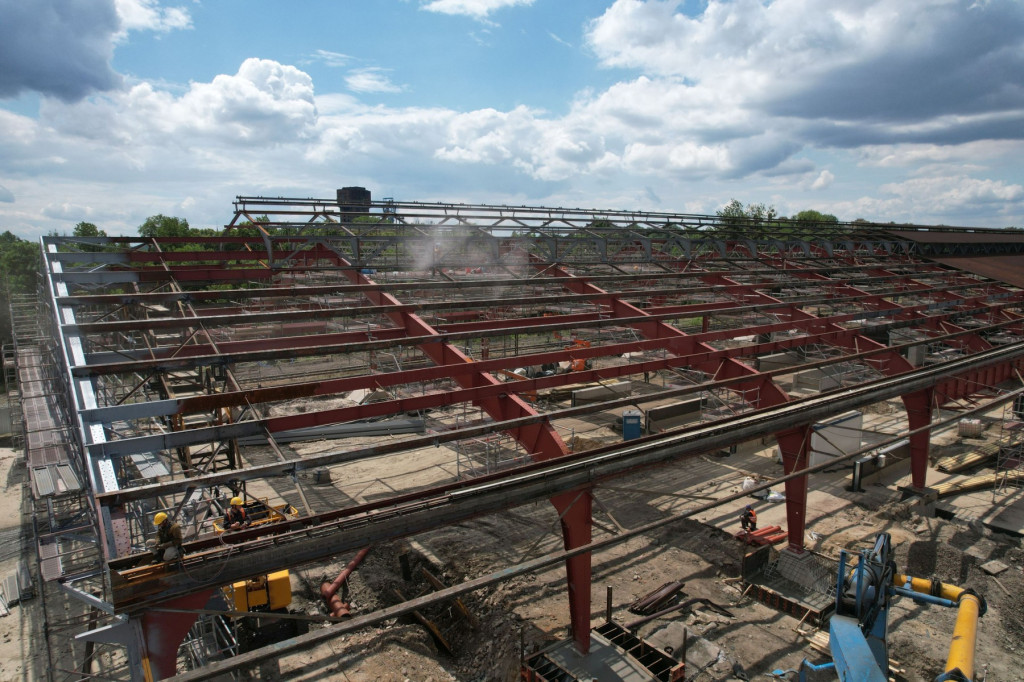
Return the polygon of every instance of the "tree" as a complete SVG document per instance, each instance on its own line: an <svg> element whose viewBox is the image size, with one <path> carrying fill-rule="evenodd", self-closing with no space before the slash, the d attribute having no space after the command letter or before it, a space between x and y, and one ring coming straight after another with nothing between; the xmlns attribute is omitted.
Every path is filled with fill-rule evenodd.
<svg viewBox="0 0 1024 682"><path fill-rule="evenodd" d="M13 336L10 317L10 295L15 294L33 294L36 290L41 260L39 244L19 238L6 230L0 237L0 270L2 281L0 288L0 341L5 344L9 343Z"/></svg>
<svg viewBox="0 0 1024 682"><path fill-rule="evenodd" d="M766 230L765 224L777 220L779 216L774 206L761 203L749 204L745 208L740 201L733 199L716 213L722 226L737 227L742 227L750 231L749 236L757 236Z"/></svg>
<svg viewBox="0 0 1024 682"><path fill-rule="evenodd" d="M78 237L106 237L107 235L104 231L98 228L95 224L83 221L75 225L73 232L73 236Z"/></svg>
<svg viewBox="0 0 1024 682"><path fill-rule="evenodd" d="M838 223L839 221L835 215L822 213L815 210L804 210L794 215L792 219L797 221L801 221L819 223Z"/></svg>
<svg viewBox="0 0 1024 682"><path fill-rule="evenodd" d="M734 224L745 221L747 216L742 203L739 200L733 199L725 206L715 213L726 222Z"/></svg>
<svg viewBox="0 0 1024 682"><path fill-rule="evenodd" d="M183 237L194 236L187 220L175 217L169 217L162 214L158 214L148 218L138 229L140 236L147 237Z"/></svg>
<svg viewBox="0 0 1024 682"><path fill-rule="evenodd" d="M0 269L2 273L4 288L8 292L16 294L23 293L32 293L36 292L37 275L40 270L40 248L38 244L18 238L9 231L5 231L0 237Z"/></svg>
<svg viewBox="0 0 1024 682"><path fill-rule="evenodd" d="M758 223L768 222L777 218L778 214L774 206L761 203L749 204L746 211L748 218Z"/></svg>

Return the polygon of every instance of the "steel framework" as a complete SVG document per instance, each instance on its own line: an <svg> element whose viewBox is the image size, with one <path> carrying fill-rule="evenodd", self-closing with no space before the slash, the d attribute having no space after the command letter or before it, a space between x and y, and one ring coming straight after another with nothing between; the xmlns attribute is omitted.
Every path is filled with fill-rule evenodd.
<svg viewBox="0 0 1024 682"><path fill-rule="evenodd" d="M65 515L48 514L49 582L86 606L67 660L85 673L97 643L123 645L128 669L174 674L180 643L195 621L194 613L220 585L537 499L550 498L558 513L567 551L591 543L591 484L599 479L754 438L775 435L787 473L806 468L811 425L837 408L900 396L907 407L914 487L925 488L932 409L1010 379L1024 361L1021 288L932 261L927 232L945 237L965 229L849 224L761 223L676 214L476 205L238 197L232 220L216 235L197 237L42 238L46 290L40 314L61 400L45 417L71 444L56 461L30 469L36 498L52 503L70 494L51 483L58 465L75 472L80 493ZM479 477L339 508L311 501L298 474L360 459L413 457L423 449L451 443L453 464L484 442L512 454ZM728 409L705 411L701 426L595 450L574 453L564 437L578 422L653 402L703 395ZM211 529L227 498L261 482L301 512L285 524L218 537ZM152 514L162 509L187 528L190 552L180 568L144 565ZM590 554L571 554L566 560L570 622L582 651L589 643ZM789 551L802 552L807 478L786 480ZM787 388L798 372L819 372L842 390L799 400ZM990 235L994 254L1018 253L995 233L970 229L972 254L980 257ZM82 534L91 532L100 558L84 569L76 564ZM758 372L760 360L785 353L797 358L793 366ZM299 456L304 443L331 438L329 451ZM348 445L347 436L391 434L372 445Z"/></svg>

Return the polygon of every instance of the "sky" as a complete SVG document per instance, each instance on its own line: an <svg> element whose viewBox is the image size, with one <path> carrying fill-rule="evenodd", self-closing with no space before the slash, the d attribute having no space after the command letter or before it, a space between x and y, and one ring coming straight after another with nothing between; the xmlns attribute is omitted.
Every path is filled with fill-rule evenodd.
<svg viewBox="0 0 1024 682"><path fill-rule="evenodd" d="M1024 228L1024 2L1017 0L160 0L0 0L0 228L30 240L49 233L70 234L79 221L91 222L112 235L133 235L149 215L185 217L193 227L219 227L231 221L235 196L333 197L338 187L364 186L378 199L713 213L732 200L772 205L782 216L813 208L845 220Z"/></svg>

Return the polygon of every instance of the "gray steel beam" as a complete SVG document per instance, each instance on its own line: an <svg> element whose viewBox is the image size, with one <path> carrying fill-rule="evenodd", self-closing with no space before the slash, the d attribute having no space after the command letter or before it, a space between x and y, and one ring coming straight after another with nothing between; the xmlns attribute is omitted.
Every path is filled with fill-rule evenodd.
<svg viewBox="0 0 1024 682"><path fill-rule="evenodd" d="M133 585L112 566L110 574L116 608L134 611L177 596L309 562L390 539L410 535L545 498L643 468L718 449L729 444L769 435L802 423L812 423L835 414L930 387L957 374L1007 362L1018 361L1024 356L1024 342L986 351L971 358L876 381L691 428L666 436L650 436L632 444L581 457L570 456L532 465L526 471L474 484L444 487L419 493L417 499L389 509L377 505L339 520L259 539L223 550L210 550L186 560L189 570L164 574L155 593L149 579Z"/></svg>
<svg viewBox="0 0 1024 682"><path fill-rule="evenodd" d="M159 330L191 328L199 325L205 328L229 326L241 323L255 325L276 322L344 319L386 315L392 313L414 313L481 308L492 306L538 305L565 301L598 303L607 299L629 297L637 294L627 292L577 293L500 298L474 299L410 304L350 306L317 310L280 310L268 312L254 312L243 310L234 313L188 317L154 317L150 318L67 323L64 327L69 333L73 328L82 334L128 332L148 329ZM777 309L813 305L821 302L820 293L812 297L800 299L789 299L777 302L725 308L728 312L764 312ZM828 299L832 305L854 303L868 299L887 296L906 295L906 289L893 289ZM914 291L915 296L927 293L948 293L978 287L973 283L934 287ZM750 289L749 284L696 286L693 291L709 292ZM689 291L677 288L645 289L641 294L646 297L680 295ZM809 280L791 284L791 288L821 289L821 281ZM902 278L883 278L887 283Z"/></svg>
<svg viewBox="0 0 1024 682"><path fill-rule="evenodd" d="M408 614L415 610L445 602L475 591L556 565L575 555L594 552L619 544L696 515L747 497L749 493L771 489L791 479L812 474L834 466L838 462L851 460L899 438L894 438L889 441L873 444L823 463L806 468L763 483L753 488L710 501L598 541L570 550L555 552L490 573L375 612L363 615L280 642L245 653L225 661L212 662L201 669L187 672L174 678L177 682L193 682L210 679L256 663L317 645L338 636ZM1010 401L1020 391L965 412L969 414L989 409L995 404ZM958 415L945 421L950 422L959 419Z"/></svg>
<svg viewBox="0 0 1024 682"><path fill-rule="evenodd" d="M430 436L333 453L326 453L294 460L199 476L177 481L137 486L97 496L103 504L123 503L133 500L147 499L159 495L181 493L190 485L212 486L222 485L232 480L245 480L290 475L300 471L425 447L435 446L440 443L487 435L494 432L514 429L542 422L588 414L594 411L633 406L636 398L626 397L604 402L599 405L567 408L545 414L455 430ZM910 343L902 345L808 363L762 373L765 377L827 366L836 362L865 358L918 344ZM701 391L727 387L733 384L752 380L749 375L697 385L661 391L648 397L662 399L684 396ZM942 338L951 338L972 332L952 333ZM203 428L178 433L203 433ZM258 420L245 423L258 425L262 423ZM207 442L208 435L196 443ZM492 390L502 389L500 384ZM948 363L938 367L946 368Z"/></svg>

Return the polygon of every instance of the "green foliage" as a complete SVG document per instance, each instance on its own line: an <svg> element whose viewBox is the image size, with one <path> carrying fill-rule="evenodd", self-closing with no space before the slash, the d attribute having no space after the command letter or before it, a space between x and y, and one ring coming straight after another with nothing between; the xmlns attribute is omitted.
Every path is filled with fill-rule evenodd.
<svg viewBox="0 0 1024 682"><path fill-rule="evenodd" d="M37 282L41 261L39 244L21 239L6 230L0 237L0 276L2 283L0 290L0 341L6 345L13 339L10 316L10 294L35 294L37 287Z"/></svg>
<svg viewBox="0 0 1024 682"><path fill-rule="evenodd" d="M761 203L749 204L745 208L739 200L732 199L726 206L716 212L716 215L728 224L738 224L754 222L759 223L767 222L777 219L779 216L774 206Z"/></svg>
<svg viewBox="0 0 1024 682"><path fill-rule="evenodd" d="M742 222L748 217L742 203L739 200L733 199L725 206L716 212L717 216L727 222Z"/></svg>
<svg viewBox="0 0 1024 682"><path fill-rule="evenodd" d="M162 214L158 214L148 218L138 229L140 236L147 237L184 237L195 236L186 219L166 216Z"/></svg>
<svg viewBox="0 0 1024 682"><path fill-rule="evenodd" d="M720 229L727 228L734 232L736 228L742 229L745 237L765 237L771 235L772 229L768 224L778 220L779 216L774 206L761 203L749 204L745 207L740 201L733 199L715 214L719 217Z"/></svg>
<svg viewBox="0 0 1024 682"><path fill-rule="evenodd" d="M9 231L5 231L0 237L0 269L5 291L16 294L27 294L36 292L37 276L40 270L40 248L38 244L18 238Z"/></svg>
<svg viewBox="0 0 1024 682"><path fill-rule="evenodd" d="M191 228L187 220L182 218L165 216L161 213L148 218L138 229L140 236L160 238L180 237L191 238L198 237L219 236L222 231L211 228ZM182 243L165 245L161 248L170 251L198 251L204 248L197 244Z"/></svg>
<svg viewBox="0 0 1024 682"><path fill-rule="evenodd" d="M98 228L95 224L83 221L75 225L73 232L73 236L80 237L106 237L107 235L104 231Z"/></svg>
<svg viewBox="0 0 1024 682"><path fill-rule="evenodd" d="M805 210L795 214L792 218L792 220L819 223L838 223L839 221L835 215L822 213L815 210Z"/></svg>

